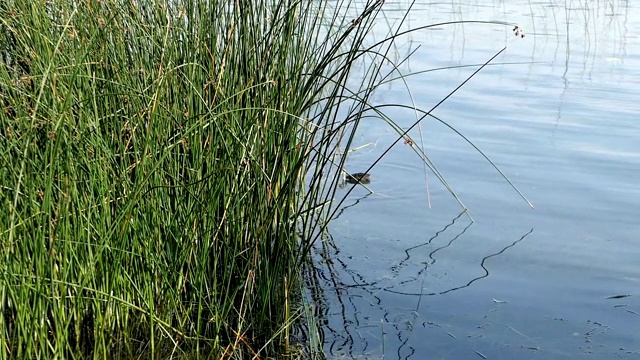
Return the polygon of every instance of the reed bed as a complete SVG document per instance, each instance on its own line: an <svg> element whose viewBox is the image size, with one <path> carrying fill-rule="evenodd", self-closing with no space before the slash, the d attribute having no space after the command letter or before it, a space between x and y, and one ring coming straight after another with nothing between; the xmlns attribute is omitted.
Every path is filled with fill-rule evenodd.
<svg viewBox="0 0 640 360"><path fill-rule="evenodd" d="M33 359L132 358L252 358L287 352L296 320L308 316L301 301L299 267L305 240L316 228L317 220L301 222L317 217L313 198L331 184L326 175L314 177L310 186L304 183L305 176L323 169L335 147L337 111L351 67L373 18L383 2L359 3L357 8L342 2L268 0L258 1L53 0L47 1L4 1L0 6L0 204L0 358Z"/></svg>
<svg viewBox="0 0 640 360"><path fill-rule="evenodd" d="M304 348L290 356L321 357L321 340L302 295L301 267L329 221L342 168L360 119L375 111L367 99L384 78L380 73L380 61L361 61L366 56L385 59L398 32L375 44L364 45L385 1L241 0L234 1L148 0L10 0L0 3L0 202L0 355L1 359L263 358ZM406 131L396 128L400 139L407 137Z"/></svg>

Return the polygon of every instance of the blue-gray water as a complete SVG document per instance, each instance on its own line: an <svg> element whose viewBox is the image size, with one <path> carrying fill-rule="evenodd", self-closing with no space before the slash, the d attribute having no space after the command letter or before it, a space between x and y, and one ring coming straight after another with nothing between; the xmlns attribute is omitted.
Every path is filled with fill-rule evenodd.
<svg viewBox="0 0 640 360"><path fill-rule="evenodd" d="M432 113L475 143L536 206L532 210L482 156L451 130L430 118L411 133L471 212L473 223L441 183L426 169L409 144L399 143L372 171L371 195L363 188L354 189L330 228L331 238L325 241L324 256L330 258L320 272L325 294L313 300L326 313L325 348L332 358L413 359L640 359L640 123L640 4L624 1L542 1L484 2L463 0L428 4L418 1L406 26L411 27L456 20L493 20L519 24L526 37L515 37L510 26L474 24L452 25L416 32L400 40L393 52L398 60L419 45L419 49L401 69L405 73L457 65L482 64L506 45L507 50ZM478 68L464 67L425 73L406 79L416 106L428 110ZM350 156L346 169L361 172L395 140L397 135L382 121L368 117L361 126L356 146L367 145ZM412 104L403 82L397 81L378 90L374 102ZM408 4L405 0L383 4L388 23L394 24ZM387 109L387 115L404 127L411 125L416 115L411 111ZM376 37L384 37L386 23L379 21Z"/></svg>

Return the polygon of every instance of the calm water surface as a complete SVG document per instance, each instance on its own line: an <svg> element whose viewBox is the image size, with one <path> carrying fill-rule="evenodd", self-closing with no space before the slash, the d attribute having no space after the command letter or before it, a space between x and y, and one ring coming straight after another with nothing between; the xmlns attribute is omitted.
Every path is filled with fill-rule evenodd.
<svg viewBox="0 0 640 360"><path fill-rule="evenodd" d="M350 194L319 252L330 258L318 272L324 290L313 299L326 318L325 347L330 358L410 359L640 359L640 123L640 4L623 1L458 1L429 3L418 1L406 26L412 27L455 20L496 20L520 25L527 36L514 37L511 26L468 24L446 26L414 33L397 43L398 60L418 46L419 50L401 69L406 73L451 66L482 64L506 45L505 52L432 113L465 135L489 157L536 207L532 210L479 153L443 124L429 118L411 133L471 212L473 223L441 183L423 165L410 146L400 142L372 171L371 193L360 187ZM407 80L416 106L428 110L478 68L461 67L416 75ZM364 171L398 136L381 120L370 118L362 125L356 146L365 146L350 157L347 167L351 172ZM377 91L375 101L411 105L411 99L402 83L396 82ZM409 3L386 1L383 7L389 24L395 23ZM411 111L387 109L387 115L403 126L409 127L417 116ZM378 36L383 38L385 24L381 21Z"/></svg>

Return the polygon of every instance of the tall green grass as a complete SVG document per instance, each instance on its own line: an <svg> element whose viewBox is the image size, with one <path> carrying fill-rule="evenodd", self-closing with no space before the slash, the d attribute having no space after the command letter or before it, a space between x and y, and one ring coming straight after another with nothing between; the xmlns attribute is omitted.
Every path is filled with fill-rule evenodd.
<svg viewBox="0 0 640 360"><path fill-rule="evenodd" d="M361 61L366 55L385 59L397 32L375 45L363 45L385 1L368 2L268 0L249 1L129 0L8 0L0 3L0 286L0 358L35 359L134 358L253 358L286 353L294 347L296 323L303 321L306 330L314 328L312 316L302 302L300 268L314 242L326 226L346 155L360 120L375 110L367 99L384 79L376 62ZM311 330L303 340L321 347L319 334ZM400 140L407 133L397 127ZM347 85L354 76L361 81Z"/></svg>
<svg viewBox="0 0 640 360"><path fill-rule="evenodd" d="M301 315L299 267L304 241L317 227L315 198L333 184L324 176L313 176L310 184L304 184L306 174L320 175L336 145L337 112L354 59L382 1L360 4L360 11L340 2L272 0L254 1L56 0L48 1L4 1L0 6L0 199L0 358L43 359L167 357L243 358L283 352L291 337L292 325Z"/></svg>

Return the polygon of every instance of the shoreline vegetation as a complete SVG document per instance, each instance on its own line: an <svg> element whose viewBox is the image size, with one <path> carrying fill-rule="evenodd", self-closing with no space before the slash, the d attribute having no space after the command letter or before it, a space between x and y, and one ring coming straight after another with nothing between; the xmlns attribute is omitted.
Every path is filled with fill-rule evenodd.
<svg viewBox="0 0 640 360"><path fill-rule="evenodd" d="M324 231L349 149L361 118L377 113L367 99L382 80L379 61L361 61L364 57L386 59L397 33L372 46L363 46L385 1L352 2L268 0L227 2L176 0L38 0L1 2L0 11L0 227L0 359L100 359L167 358L254 359L275 357L322 358L322 342L304 291L302 271L314 242ZM398 127L399 139L408 136ZM355 75L359 83L348 85Z"/></svg>

